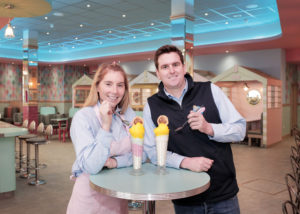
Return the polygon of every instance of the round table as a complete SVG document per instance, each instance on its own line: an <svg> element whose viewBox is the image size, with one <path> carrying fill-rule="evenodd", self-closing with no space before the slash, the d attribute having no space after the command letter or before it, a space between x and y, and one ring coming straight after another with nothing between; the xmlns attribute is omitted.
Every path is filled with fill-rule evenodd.
<svg viewBox="0 0 300 214"><path fill-rule="evenodd" d="M164 175L156 173L156 166L150 163L142 164L143 175L139 176L135 176L130 173L132 171L132 167L109 169L105 169L95 175L90 175L90 186L97 191L110 196L123 199L134 200L141 200L145 201L144 212L142 213L155 213L155 200L169 200L189 197L203 192L209 188L210 184L210 178L208 174L204 172L198 173L183 169L166 168L167 174Z"/></svg>

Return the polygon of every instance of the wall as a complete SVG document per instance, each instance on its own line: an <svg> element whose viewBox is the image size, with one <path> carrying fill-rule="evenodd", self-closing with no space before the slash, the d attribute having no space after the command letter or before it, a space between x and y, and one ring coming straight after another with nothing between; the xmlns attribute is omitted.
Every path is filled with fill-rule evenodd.
<svg viewBox="0 0 300 214"><path fill-rule="evenodd" d="M149 60L145 61L129 62L122 63L120 64L123 68L127 74L133 74L137 75L145 71L156 71L156 69L153 60Z"/></svg>
<svg viewBox="0 0 300 214"><path fill-rule="evenodd" d="M39 89L39 107L44 106L56 106L58 112L63 113L68 113L69 109L72 105L72 84L82 76L86 73L88 73L89 68L82 66L58 65L44 66L46 65L40 65L38 68L38 74L40 86ZM16 105L16 103L22 105L22 65L16 65L5 63L0 63L0 112L3 116L4 107L11 105Z"/></svg>
<svg viewBox="0 0 300 214"><path fill-rule="evenodd" d="M0 63L0 114L3 115L4 109L6 107L10 105L19 106L20 106L22 97L22 65L18 65L5 63Z"/></svg>

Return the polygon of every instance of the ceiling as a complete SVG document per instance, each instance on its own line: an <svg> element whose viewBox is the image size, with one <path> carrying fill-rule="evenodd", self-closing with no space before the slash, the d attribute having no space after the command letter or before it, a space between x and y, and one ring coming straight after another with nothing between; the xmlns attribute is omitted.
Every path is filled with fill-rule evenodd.
<svg viewBox="0 0 300 214"><path fill-rule="evenodd" d="M22 59L23 30L28 29L38 32L39 60L46 62L91 62L104 60L113 56L123 60L144 60L153 56L153 51L163 44L169 43L172 36L172 30L170 21L171 9L171 0L78 0L52 0L52 11L46 15L29 18L15 18L10 22L14 28L15 38L10 40L4 38L4 25L8 22L8 18L0 18L0 28L3 27L0 32L0 57ZM275 48L294 49L300 48L300 2L296 0L277 0L277 6L275 0L194 0L194 51L196 55L205 54L223 53L227 50L231 52Z"/></svg>

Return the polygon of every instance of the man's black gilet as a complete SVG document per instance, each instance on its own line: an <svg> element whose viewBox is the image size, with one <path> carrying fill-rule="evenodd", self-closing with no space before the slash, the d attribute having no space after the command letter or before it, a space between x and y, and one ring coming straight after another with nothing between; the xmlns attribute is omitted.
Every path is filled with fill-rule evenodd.
<svg viewBox="0 0 300 214"><path fill-rule="evenodd" d="M221 123L218 110L212 96L210 82L193 82L192 78L187 73L186 77L188 81L188 90L183 99L181 106L176 102L167 97L164 92L162 82L159 86L159 92L147 99L150 107L151 115L153 122L157 127L157 118L161 115L166 115L169 119L169 127L170 131L168 145L168 151L170 151L188 157L205 157L215 160L211 168L208 172L211 178L211 183L208 190L198 195L182 199L174 200L174 204L187 205L199 205L203 202L216 202L230 198L236 195L239 189L238 188L236 179L236 175L231 148L229 143L223 143L210 140L206 134L190 129L189 125L186 125L182 131L175 133L174 130L185 122L190 111L194 107L192 105L205 106L205 111L203 114L206 120L210 123Z"/></svg>

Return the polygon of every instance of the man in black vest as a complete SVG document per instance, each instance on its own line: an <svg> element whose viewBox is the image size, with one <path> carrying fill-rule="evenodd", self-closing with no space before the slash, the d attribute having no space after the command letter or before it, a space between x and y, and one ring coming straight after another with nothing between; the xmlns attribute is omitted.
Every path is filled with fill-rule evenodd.
<svg viewBox="0 0 300 214"><path fill-rule="evenodd" d="M160 115L166 115L169 120L169 127L170 131L169 136L167 158L167 167L184 168L197 172L205 171L210 175L211 183L208 190L198 195L173 201L176 214L188 213L231 214L236 214L240 213L237 196L238 188L230 142L244 140L246 124L245 120L236 110L225 94L215 85L210 82L194 82L191 77L186 71L182 53L176 46L166 45L161 47L156 51L154 59L155 63L157 76L161 81L158 92L149 98L145 105L143 114L145 130L144 148L148 156L153 163L156 163L155 137L153 131L154 128L158 126L157 119ZM188 119L188 124L179 131L174 130L182 125ZM194 105L201 106L200 110L196 112L192 111Z"/></svg>

